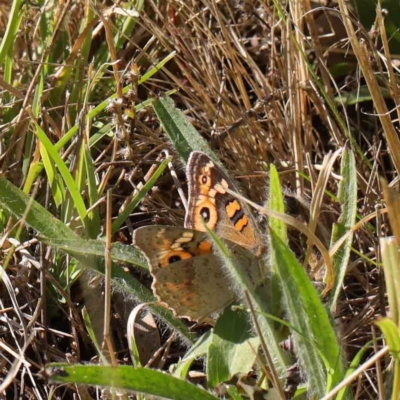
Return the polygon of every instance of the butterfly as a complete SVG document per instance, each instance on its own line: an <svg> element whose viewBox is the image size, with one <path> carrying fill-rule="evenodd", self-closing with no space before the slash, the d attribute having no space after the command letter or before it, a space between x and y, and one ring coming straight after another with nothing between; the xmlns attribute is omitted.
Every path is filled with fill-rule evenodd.
<svg viewBox="0 0 400 400"><path fill-rule="evenodd" d="M147 258L153 280L152 289L156 297L177 315L194 320L201 320L232 302L236 296L227 276L220 257L213 253L212 244L208 235L205 231L204 223L221 238L230 244L229 249L236 260L248 266L250 273L256 276L259 272L253 264L261 255L264 247L260 233L255 222L246 205L227 192L227 188L235 190L233 183L222 169L203 152L193 151L189 158L186 171L189 189L188 204L184 228L158 225L142 227L135 230L133 236L133 243Z"/></svg>

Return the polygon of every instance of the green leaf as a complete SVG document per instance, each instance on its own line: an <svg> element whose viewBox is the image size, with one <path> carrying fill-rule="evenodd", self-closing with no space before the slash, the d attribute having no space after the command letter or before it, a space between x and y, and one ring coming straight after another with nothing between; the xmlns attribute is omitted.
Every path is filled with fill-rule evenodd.
<svg viewBox="0 0 400 400"><path fill-rule="evenodd" d="M350 106L365 102L369 102L372 101L372 97L367 86L361 86L349 92L341 92L340 95L334 98L334 102L339 106ZM388 89L384 87L380 87L381 93L383 97L388 99L392 97L391 93Z"/></svg>
<svg viewBox="0 0 400 400"><path fill-rule="evenodd" d="M398 326L400 322L400 290L399 292L400 284L400 261L398 243L394 237L386 237L388 238L380 237L380 246L384 271L390 314L393 321Z"/></svg>
<svg viewBox="0 0 400 400"><path fill-rule="evenodd" d="M100 197L97 190L96 178L95 173L95 169L89 148L84 148L84 157L86 174L87 180L89 208L93 206L99 199ZM100 208L96 207L88 213L89 225L89 238L95 238L99 235L101 228L99 209Z"/></svg>
<svg viewBox="0 0 400 400"><path fill-rule="evenodd" d="M374 323L380 328L384 335L387 344L392 355L400 361L400 337L398 328L396 324L390 319L385 317L382 317L377 319Z"/></svg>
<svg viewBox="0 0 400 400"><path fill-rule="evenodd" d="M183 113L175 107L173 100L169 97L166 97L154 102L153 107L165 131L173 145L180 155L183 160L187 161L191 152L194 150L202 151L208 155L214 160L218 162L215 156L211 151L206 141L201 137L197 131L187 120L187 119Z"/></svg>
<svg viewBox="0 0 400 400"><path fill-rule="evenodd" d="M80 237L67 227L27 194L20 190L6 179L0 176L0 204L11 212L17 220L24 218L27 224L35 229L41 235L48 238L52 237L58 240L75 241L79 241Z"/></svg>
<svg viewBox="0 0 400 400"><path fill-rule="evenodd" d="M348 234L354 226L357 212L357 174L355 158L352 151L346 150L343 155L341 166L341 173L342 179L339 185L338 194L337 198L342 207L342 211L338 221L334 224L331 241L331 246L344 235ZM338 297L343 286L343 283L350 257L351 247L353 239L352 232L332 257L334 277L334 286L332 290L331 310L335 309Z"/></svg>
<svg viewBox="0 0 400 400"><path fill-rule="evenodd" d="M269 208L280 213L285 213L284 199L278 173L275 166L271 163L270 168L269 191ZM280 220L275 218L269 218L269 225L274 231L282 241L287 242L287 231L286 224Z"/></svg>
<svg viewBox="0 0 400 400"><path fill-rule="evenodd" d="M178 363L173 375L180 378L185 378L189 371L191 365L196 358L202 357L206 355L211 341L212 330L209 330L200 337L192 346L182 359Z"/></svg>
<svg viewBox="0 0 400 400"><path fill-rule="evenodd" d="M277 272L281 285L285 307L290 323L296 330L292 332L301 365L306 374L309 384L311 395L315 397L320 397L343 379L344 372L340 347L326 311L321 302L315 289L311 283L302 267L284 242L271 229L271 248L275 251L278 262Z"/></svg>
<svg viewBox="0 0 400 400"><path fill-rule="evenodd" d="M400 391L400 339L398 327L391 319L387 318L378 318L374 323L381 329L384 335L386 342L393 357L394 357L393 378L391 399L399 399Z"/></svg>
<svg viewBox="0 0 400 400"><path fill-rule="evenodd" d="M17 44L16 37L17 39L17 33L19 29L24 13L22 10L22 5L25 3L21 0L12 0L12 6L7 19L8 21L6 30L0 43L0 65L3 65L6 57L9 52L11 47Z"/></svg>
<svg viewBox="0 0 400 400"><path fill-rule="evenodd" d="M283 195L278 173L275 166L271 163L270 168L269 191L269 209L281 213L285 213L285 209ZM272 272L271 279L271 299L274 299L271 303L271 313L274 315L281 315L282 311L282 293L280 283L276 274L278 259L277 261L276 253L271 249L269 256L271 272ZM268 221L269 227L274 230L282 241L286 244L288 240L287 235L287 228L284 222L278 219L270 217ZM281 340L285 339L282 336Z"/></svg>
<svg viewBox="0 0 400 400"><path fill-rule="evenodd" d="M118 366L119 367L92 365L71 365L60 363L54 363L44 369L51 382L93 385L121 389L138 392L167 399L182 400L217 400L214 396L197 386L167 374L158 371L140 367Z"/></svg>
<svg viewBox="0 0 400 400"><path fill-rule="evenodd" d="M364 358L366 351L370 352L371 348L372 342L368 342L359 350L351 362L350 365L345 374L345 378L346 378L352 374L361 363ZM347 387L340 391L335 399L336 400L342 400L346 398L345 396L347 392Z"/></svg>
<svg viewBox="0 0 400 400"><path fill-rule="evenodd" d="M215 327L208 350L207 365L207 374L209 387L216 387L219 383L230 380L231 377L238 373L242 373L247 374L252 368L255 361L260 341L259 338L251 334L251 327L248 314L240 310L233 311L231 307L227 307L219 318Z"/></svg>
<svg viewBox="0 0 400 400"><path fill-rule="evenodd" d="M54 164L49 156L47 151L45 147L41 145L40 148L40 153L42 157L43 163L46 173L50 187L56 206L58 207L64 202L65 198L64 199L65 188L63 184L62 180L57 171Z"/></svg>
<svg viewBox="0 0 400 400"><path fill-rule="evenodd" d="M103 363L107 363L107 359L103 354L101 350L101 346L100 346L98 341L88 312L85 306L82 311L82 315L85 326L91 340L96 349L97 353L101 359Z"/></svg>

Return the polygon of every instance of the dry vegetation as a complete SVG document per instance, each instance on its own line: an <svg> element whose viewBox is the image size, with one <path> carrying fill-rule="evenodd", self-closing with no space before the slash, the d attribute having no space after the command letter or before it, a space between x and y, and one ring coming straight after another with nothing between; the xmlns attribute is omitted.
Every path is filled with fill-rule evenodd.
<svg viewBox="0 0 400 400"><path fill-rule="evenodd" d="M106 223L106 192L112 188L112 218L116 216L163 157L166 149L173 157L173 164L185 191L184 172L175 148L168 140L150 104L127 119L125 108L162 96L169 91L177 108L184 111L187 119L207 141L227 168L238 179L246 196L260 204L266 201L269 164L276 165L286 196L287 212L314 230L328 249L332 225L338 218L341 206L330 193L336 194L340 180L340 156L345 148L352 150L356 159L358 191L357 223L383 208L379 175L393 183L400 169L400 147L396 131L396 111L388 114L397 104L396 70L392 65L381 22L376 25L377 40L347 15L343 4L331 10L304 2L273 3L236 1L228 2L188 1L146 2L137 16L120 17L124 13L99 2L95 8L83 1L48 2L46 8L27 6L1 68L2 101L0 119L2 176L28 193L71 228L83 236L83 229L67 195L59 204L46 169L32 179L31 168L42 159L35 120L54 145L77 123L78 132L58 150L75 178L80 173L83 147L89 145L99 197L96 207L104 236ZM88 309L95 334L101 344L103 330L104 278L96 273L76 269L76 261L42 243L34 231L10 216L2 202L3 258L7 274L0 287L1 311L1 385L12 398L72 398L74 391L84 398L94 395L94 390L72 385L59 387L46 383L40 371L45 364L58 361L79 362L99 362L98 354L89 337L82 316L83 305ZM370 345L360 362L365 362L382 347L381 333L373 324L375 317L386 314L385 278L379 266L378 237L390 234L385 215L378 212L368 225L360 223L354 234L352 250L340 299L334 319L347 361L351 361L363 346ZM168 168L116 237L129 243L133 229L148 224L182 225L184 212L170 173ZM131 297L117 288L113 294L111 330L116 360L119 364L130 364L126 330L127 318L135 303ZM382 386L390 360L388 356L358 375L351 385L357 399L383 398ZM307 238L292 229L289 234L291 247L301 263L308 256L309 266L319 263L320 254L307 252ZM185 348L169 341L170 330L163 333L165 368L184 354ZM85 119L89 112L116 92L119 99L89 121ZM168 56L172 56L153 76L143 82L137 81ZM123 20L135 20L136 24L127 37L121 34ZM149 288L150 282L146 275L133 270L134 276ZM328 168L324 160L338 150L336 163ZM83 182L79 189L88 205L88 189ZM0 22L6 24L7 7L2 5ZM134 88L127 96L120 93L127 83ZM322 173L327 174L326 182L316 181ZM361 100L368 86L371 96ZM99 135L96 143L91 142L94 133ZM89 36L81 35L88 25ZM382 86L389 94L384 100ZM200 361L192 369L202 369Z"/></svg>

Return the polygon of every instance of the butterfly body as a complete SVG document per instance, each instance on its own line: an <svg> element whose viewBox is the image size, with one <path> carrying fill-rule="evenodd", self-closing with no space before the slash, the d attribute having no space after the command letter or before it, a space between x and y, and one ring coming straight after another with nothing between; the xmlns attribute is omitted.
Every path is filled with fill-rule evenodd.
<svg viewBox="0 0 400 400"><path fill-rule="evenodd" d="M227 193L226 188L235 190L234 186L222 169L218 166L206 155L200 152L193 152L189 159L186 172L189 184L189 193L188 208L185 220L185 228L165 226L148 226L137 229L134 233L133 242L147 257L153 279L152 290L159 300L173 310L176 315L194 320L201 320L230 303L236 296L234 291L230 286L220 259L213 251L211 242L205 230L203 222L220 237L225 240L231 253L235 259L246 266L253 280L259 280L258 259L262 252L262 242L254 220L243 204L233 196Z"/></svg>

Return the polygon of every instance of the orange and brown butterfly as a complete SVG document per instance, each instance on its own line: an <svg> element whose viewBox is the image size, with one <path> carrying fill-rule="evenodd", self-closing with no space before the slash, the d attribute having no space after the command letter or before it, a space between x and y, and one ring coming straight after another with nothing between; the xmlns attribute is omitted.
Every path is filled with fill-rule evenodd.
<svg viewBox="0 0 400 400"><path fill-rule="evenodd" d="M152 289L159 301L167 305L177 316L186 317L192 320L201 320L235 300L235 293L230 286L220 259L212 250L212 246L202 221L221 238L233 244L230 248L237 259L249 263L249 259L256 259L262 254L263 244L256 223L244 204L225 190L228 188L235 191L234 185L223 170L203 152L191 152L186 171L189 187L188 207L185 220L185 228L166 226L147 226L135 230L132 243L144 253L148 261L153 280Z"/></svg>

